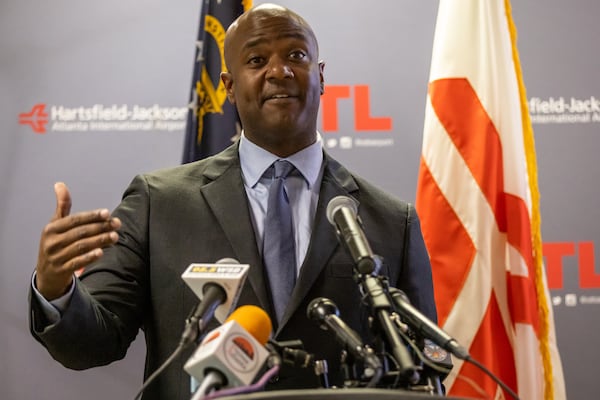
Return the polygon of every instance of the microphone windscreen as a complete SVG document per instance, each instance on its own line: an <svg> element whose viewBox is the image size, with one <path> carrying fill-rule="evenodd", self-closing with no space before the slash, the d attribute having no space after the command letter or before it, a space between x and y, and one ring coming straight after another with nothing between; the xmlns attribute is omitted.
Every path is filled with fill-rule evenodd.
<svg viewBox="0 0 600 400"><path fill-rule="evenodd" d="M334 217L335 213L342 207L345 207L351 210L356 217L357 211L357 205L355 200L347 196L337 196L330 200L327 206L326 213L327 218L330 223L335 226Z"/></svg>
<svg viewBox="0 0 600 400"><path fill-rule="evenodd" d="M272 331L272 323L267 313L259 307L252 305L245 305L238 308L232 312L225 322L231 321L232 320L236 322L257 340L263 347L267 343Z"/></svg>
<svg viewBox="0 0 600 400"><path fill-rule="evenodd" d="M216 261L216 264L240 264L240 262L234 258L226 257L227 258L218 259L220 260Z"/></svg>

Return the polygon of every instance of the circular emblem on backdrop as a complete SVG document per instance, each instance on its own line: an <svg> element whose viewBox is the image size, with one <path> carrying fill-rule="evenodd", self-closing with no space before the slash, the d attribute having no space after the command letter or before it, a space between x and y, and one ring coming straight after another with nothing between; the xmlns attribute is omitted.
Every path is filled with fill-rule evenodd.
<svg viewBox="0 0 600 400"><path fill-rule="evenodd" d="M231 367L240 372L247 372L251 371L257 367L258 359L256 355L256 349L253 343L244 336L237 334L233 334L227 338L224 348L226 360Z"/></svg>

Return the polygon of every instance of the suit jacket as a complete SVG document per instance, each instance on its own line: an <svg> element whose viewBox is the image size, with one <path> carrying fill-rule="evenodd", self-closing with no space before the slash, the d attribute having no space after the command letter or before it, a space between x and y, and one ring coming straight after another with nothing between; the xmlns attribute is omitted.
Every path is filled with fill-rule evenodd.
<svg viewBox="0 0 600 400"><path fill-rule="evenodd" d="M272 321L276 320L260 255L257 246L242 177L236 144L217 155L197 162L135 177L113 214L122 220L118 244L106 250L103 258L87 268L78 281L69 306L58 323L46 327L33 296L31 302L31 331L57 361L74 370L107 364L123 357L140 328L144 331L147 347L145 377L157 369L176 347L182 332L185 319L198 300L181 278L182 271L192 262L211 262L226 257L232 257L251 267L237 304L255 304L267 311ZM317 359L328 359L331 381L340 384L339 361L341 347L331 332L325 332L306 317L306 307L313 298L324 296L337 303L342 318L366 340L371 336L366 322L367 310L361 303L358 287L353 278L353 262L344 247L339 244L333 228L326 219L326 206L332 198L339 195L351 196L359 202L358 211L373 251L384 258L382 274L388 276L390 284L405 291L413 304L431 319L436 320L430 265L414 208L355 176L326 154L324 174L310 244L286 312L275 334L276 340L301 339L307 351L315 354ZM145 392L144 399L189 399L189 376L181 367L191 354L190 350L173 363ZM311 369L291 370L283 368L278 381L270 385L271 389L318 387L318 382Z"/></svg>

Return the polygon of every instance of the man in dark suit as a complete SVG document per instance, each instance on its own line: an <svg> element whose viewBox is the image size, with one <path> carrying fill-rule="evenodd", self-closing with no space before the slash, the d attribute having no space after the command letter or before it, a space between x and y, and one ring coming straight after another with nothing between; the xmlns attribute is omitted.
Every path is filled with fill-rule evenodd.
<svg viewBox="0 0 600 400"><path fill-rule="evenodd" d="M57 204L55 215L43 231L31 298L31 332L59 362L70 368L81 369L107 364L123 357L141 327L147 342L146 376L153 372L177 346L186 316L197 301L180 276L191 262L212 262L228 256L252 266L237 305L256 304L268 312L276 327L275 339L302 339L307 351L329 361L332 380L340 385L339 360L341 345L306 317L306 307L312 299L322 296L332 299L339 306L341 317L367 341L370 334L357 285L352 279L353 261L339 242L325 215L327 203L338 194L354 198L373 251L384 258L381 274L389 277L390 284L405 291L414 305L434 321L436 317L429 261L414 207L381 191L350 172L324 152L315 124L324 81L324 63L318 60L318 47L315 35L304 19L287 9L273 5L260 5L243 14L226 32L225 55L228 71L221 74L229 99L237 108L244 128L241 140L213 158L135 177L112 215L106 209L70 214L71 201L68 190L62 182L55 185ZM268 275L263 266L262 247L267 201L265 195L272 180L262 174L277 159L289 160L298 170L286 188L292 206L295 228L296 282L282 317L278 320L274 310ZM189 377L181 368L189 353L172 364L146 392L145 399L189 399ZM282 371L272 389L317 387L317 381L311 370ZM87 267L79 279L73 276L74 271Z"/></svg>

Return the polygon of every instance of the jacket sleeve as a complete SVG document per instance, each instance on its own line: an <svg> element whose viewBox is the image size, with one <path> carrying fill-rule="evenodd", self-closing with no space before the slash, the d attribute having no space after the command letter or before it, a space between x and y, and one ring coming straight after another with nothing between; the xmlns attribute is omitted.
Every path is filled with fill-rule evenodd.
<svg viewBox="0 0 600 400"><path fill-rule="evenodd" d="M403 289L406 293L412 304L431 320L437 323L437 313L434 299L432 275L429 255L425 245L420 226L419 218L413 205L409 204L408 208L404 250L405 248L402 276L400 280L403 284Z"/></svg>
<svg viewBox="0 0 600 400"><path fill-rule="evenodd" d="M147 234L149 202L148 187L144 178L138 175L133 181L125 193L121 203L112 214L121 219L122 223L117 244L104 250L104 254L101 259L87 267L79 279L75 279L75 288L69 303L57 322L48 324L45 318L38 299L31 292L29 297L30 307L30 328L32 335L46 347L52 357L68 368L79 370L107 364L123 358L143 323L148 307L148 267Z"/></svg>

